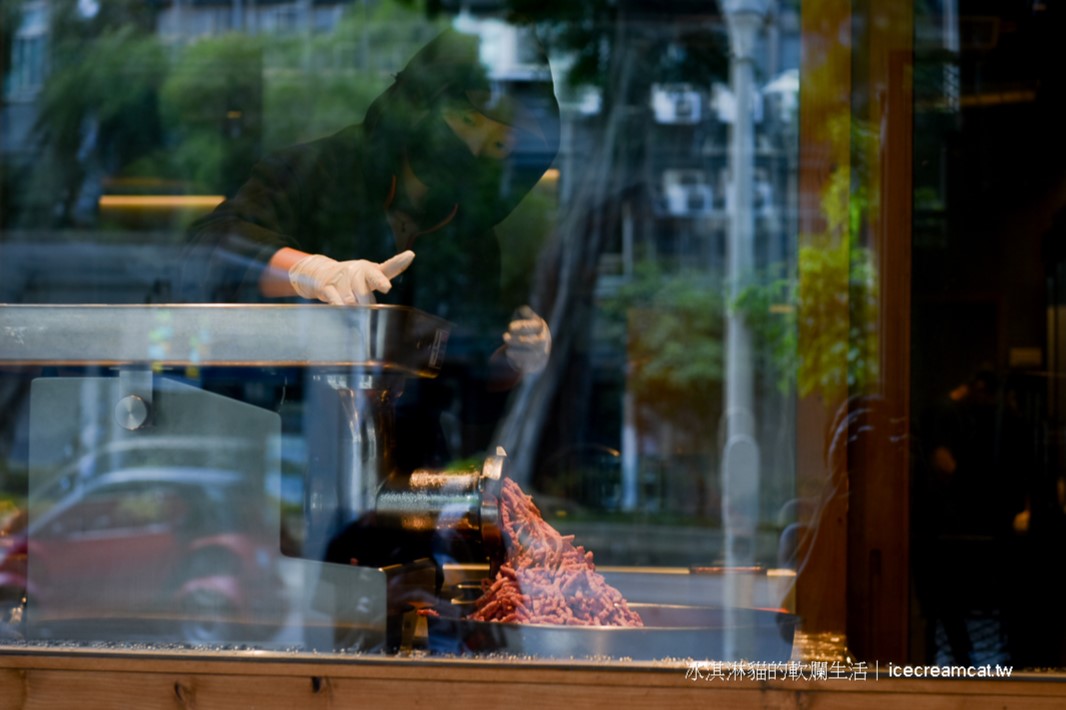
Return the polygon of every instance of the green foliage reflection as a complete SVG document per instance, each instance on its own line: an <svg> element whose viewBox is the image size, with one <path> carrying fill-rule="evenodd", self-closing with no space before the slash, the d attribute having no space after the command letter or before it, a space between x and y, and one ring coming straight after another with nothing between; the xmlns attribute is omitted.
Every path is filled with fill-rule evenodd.
<svg viewBox="0 0 1066 710"><path fill-rule="evenodd" d="M687 421L694 429L693 434L705 433L706 425L720 409L723 373L724 313L724 292L721 280L705 272L693 271L666 273L654 262L644 262L637 268L633 278L605 303L605 312L612 326L612 335L618 347L629 348L629 382L634 394L658 416L682 426Z"/></svg>

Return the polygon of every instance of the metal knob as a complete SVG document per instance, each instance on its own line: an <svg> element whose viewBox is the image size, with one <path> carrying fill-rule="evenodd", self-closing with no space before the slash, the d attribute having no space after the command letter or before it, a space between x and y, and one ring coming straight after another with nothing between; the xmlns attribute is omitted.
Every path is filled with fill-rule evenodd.
<svg viewBox="0 0 1066 710"><path fill-rule="evenodd" d="M117 423L123 428L132 431L140 429L147 425L151 410L150 406L142 397L135 395L127 395L119 400L114 410Z"/></svg>

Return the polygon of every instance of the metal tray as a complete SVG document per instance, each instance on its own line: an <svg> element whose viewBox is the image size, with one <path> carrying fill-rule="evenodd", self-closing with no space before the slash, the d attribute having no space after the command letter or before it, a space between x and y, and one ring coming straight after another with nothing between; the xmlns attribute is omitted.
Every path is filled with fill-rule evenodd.
<svg viewBox="0 0 1066 710"><path fill-rule="evenodd" d="M162 305L0 305L0 365L44 365L279 366L356 367L431 378L440 370L451 323L412 308L388 305L330 306L322 304L280 305L208 304Z"/></svg>
<svg viewBox="0 0 1066 710"><path fill-rule="evenodd" d="M786 662L790 659L798 617L779 610L648 604L629 604L642 618L646 626L634 628L520 624L475 621L460 617L458 609L439 607L440 617L427 617L428 646L431 653L450 655L507 655L556 659L607 658L640 660L685 659L728 661ZM736 640L735 650L726 650L726 640L731 637Z"/></svg>

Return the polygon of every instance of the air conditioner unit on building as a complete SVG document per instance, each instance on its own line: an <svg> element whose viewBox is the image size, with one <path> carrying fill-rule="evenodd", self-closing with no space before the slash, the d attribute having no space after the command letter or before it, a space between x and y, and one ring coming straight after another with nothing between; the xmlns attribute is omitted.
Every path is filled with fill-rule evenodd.
<svg viewBox="0 0 1066 710"><path fill-rule="evenodd" d="M663 172L663 190L665 210L668 214L676 216L697 216L711 214L714 208L713 199L713 190L704 171L691 169L671 169Z"/></svg>
<svg viewBox="0 0 1066 710"><path fill-rule="evenodd" d="M701 94L688 84L655 84L652 88L652 107L656 122L663 124L684 125L698 124L702 118Z"/></svg>

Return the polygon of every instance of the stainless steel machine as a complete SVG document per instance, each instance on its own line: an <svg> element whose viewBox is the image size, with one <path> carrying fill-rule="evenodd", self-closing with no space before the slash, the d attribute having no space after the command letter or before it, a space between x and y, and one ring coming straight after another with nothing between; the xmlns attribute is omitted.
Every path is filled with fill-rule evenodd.
<svg viewBox="0 0 1066 710"><path fill-rule="evenodd" d="M203 624L180 618L180 639L263 643L267 635L317 648L366 650L398 646L403 612L431 602L441 583L443 561L482 563L501 554L495 493L507 459L501 450L474 471L397 471L393 462L394 406L407 378L434 378L442 364L450 328L448 322L411 309L391 306L243 305L57 306L0 306L0 366L41 369L31 397L30 505L27 624L30 635L66 634L91 639L126 639L140 621L168 615L209 617ZM153 609L139 605L140 583L111 562L84 578L77 597L50 594L64 579L54 571L61 547L72 545L67 523L53 522L47 531L39 526L71 508L81 517L80 540L98 540L84 548L101 558L121 553L103 547L98 538L115 535L115 513L86 522L82 511L108 495L101 481L124 474L127 491L151 490L153 506L170 495L186 498L152 520L133 520L129 526L169 528L177 539L158 549L176 558ZM198 388L191 382L206 368L301 368L305 373L304 427L318 433L308 440L330 451L309 456L302 483L302 543L294 555L280 553L281 507L289 504L280 479L283 432L278 414ZM231 472L240 480L237 496L220 504L219 518L236 505L260 509L256 525L189 523L193 494L208 499L218 482L205 483L199 493L187 492L190 480ZM208 541L253 529L266 531L260 567L276 569L276 575L249 576L240 554ZM349 534L341 564L324 562L329 548ZM51 622L81 617L85 625L52 632ZM370 554L382 540L400 541L393 555ZM210 580L230 576L241 592L230 594ZM88 596L106 603L79 610ZM238 597L261 597L250 604Z"/></svg>

